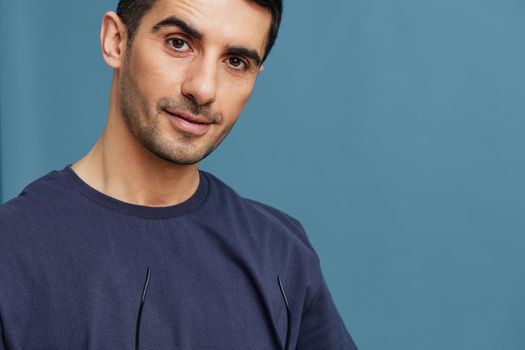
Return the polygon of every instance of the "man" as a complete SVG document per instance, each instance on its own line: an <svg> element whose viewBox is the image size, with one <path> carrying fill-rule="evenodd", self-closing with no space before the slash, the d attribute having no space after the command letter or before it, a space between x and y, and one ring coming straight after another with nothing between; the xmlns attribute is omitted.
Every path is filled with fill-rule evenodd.
<svg viewBox="0 0 525 350"><path fill-rule="evenodd" d="M298 221L263 204L242 198L215 177L198 169L198 163L218 146L231 129L249 97L257 77L277 35L282 7L279 0L121 0L116 11L104 14L101 32L101 46L104 60L114 71L107 124L103 134L88 154L76 163L46 175L26 187L21 194L0 208L0 310L2 349L282 349L356 349L335 307L321 273L318 258Z"/></svg>

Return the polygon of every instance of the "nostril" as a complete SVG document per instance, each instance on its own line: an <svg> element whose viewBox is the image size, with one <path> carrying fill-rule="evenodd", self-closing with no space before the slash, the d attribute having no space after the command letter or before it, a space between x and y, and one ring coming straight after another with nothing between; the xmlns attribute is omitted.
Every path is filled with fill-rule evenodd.
<svg viewBox="0 0 525 350"><path fill-rule="evenodd" d="M145 282L142 293L141 300L138 312L136 326L135 350L139 350L140 346L140 334L141 320L142 312L146 296L151 274L150 271L150 267L147 267L147 270Z"/></svg>
<svg viewBox="0 0 525 350"><path fill-rule="evenodd" d="M197 74L193 76L189 77L182 83L181 90L181 94L195 103L201 106L209 105L215 101L217 89L217 83L215 73L202 70Z"/></svg>

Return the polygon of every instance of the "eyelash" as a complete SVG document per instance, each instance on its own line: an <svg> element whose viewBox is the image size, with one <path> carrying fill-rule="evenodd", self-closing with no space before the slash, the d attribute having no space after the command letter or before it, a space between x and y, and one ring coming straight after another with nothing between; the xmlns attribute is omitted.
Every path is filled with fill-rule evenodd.
<svg viewBox="0 0 525 350"><path fill-rule="evenodd" d="M232 70L233 69L240 71L245 71L249 70L249 64L243 59L239 57L233 56L234 57L230 57L226 60L230 60L234 59L238 60L240 64L244 66L244 68L237 68L232 66Z"/></svg>
<svg viewBox="0 0 525 350"><path fill-rule="evenodd" d="M184 39L177 37L167 38L166 42L172 50L176 51L178 53L184 53L187 51L180 51L180 48L176 48L173 44L175 41L180 42L181 42L185 45L187 45L190 49L190 45L188 41ZM250 64L244 59L240 57L236 56L232 56L227 58L227 60L231 60L234 59L238 60L241 65L244 65L244 68L237 68L233 66L230 63L229 65L233 70L238 71L244 72L249 70L250 66Z"/></svg>
<svg viewBox="0 0 525 350"><path fill-rule="evenodd" d="M189 42L181 38L175 37L174 38L170 38L166 40L167 44L174 50L178 52L181 52L179 48L175 48L174 45L171 44L176 41L182 42L189 47L190 47Z"/></svg>

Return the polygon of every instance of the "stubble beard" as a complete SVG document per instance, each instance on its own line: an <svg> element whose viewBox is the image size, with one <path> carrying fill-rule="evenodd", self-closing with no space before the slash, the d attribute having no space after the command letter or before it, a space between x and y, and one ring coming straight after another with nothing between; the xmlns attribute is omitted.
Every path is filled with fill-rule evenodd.
<svg viewBox="0 0 525 350"><path fill-rule="evenodd" d="M142 146L151 153L164 160L179 165L190 165L198 163L205 158L217 148L226 137L233 127L234 123L222 129L219 135L202 147L198 148L192 144L193 135L181 133L177 138L167 139L160 134L160 122L166 109L170 108L195 114L206 116L212 123L211 127L216 127L223 124L223 118L218 114L211 114L207 108L198 105L186 97L181 97L185 100L178 101L168 97L164 97L157 102L154 114L149 111L146 99L141 93L137 84L128 68L128 57L123 64L120 86L120 108L129 129Z"/></svg>

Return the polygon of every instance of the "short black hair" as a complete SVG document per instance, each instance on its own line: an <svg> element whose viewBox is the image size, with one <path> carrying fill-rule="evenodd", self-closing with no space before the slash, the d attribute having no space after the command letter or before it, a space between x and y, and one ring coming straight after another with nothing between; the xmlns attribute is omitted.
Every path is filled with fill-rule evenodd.
<svg viewBox="0 0 525 350"><path fill-rule="evenodd" d="M119 0L116 12L126 26L128 33L128 45L132 42L135 34L144 15L153 7L155 0ZM272 18L268 39L263 59L263 62L265 60L275 43L279 29L283 10L282 4L282 0L247 0L254 2L260 6L270 11Z"/></svg>

